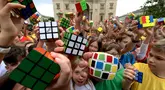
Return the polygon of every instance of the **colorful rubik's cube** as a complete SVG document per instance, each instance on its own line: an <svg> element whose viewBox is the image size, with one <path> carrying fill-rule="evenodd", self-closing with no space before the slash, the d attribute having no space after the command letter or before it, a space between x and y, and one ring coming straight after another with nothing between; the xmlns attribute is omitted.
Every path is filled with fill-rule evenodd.
<svg viewBox="0 0 165 90"><path fill-rule="evenodd" d="M20 15L26 20L27 19L35 13L37 12L37 11L33 2L33 0L8 0L9 2L18 3L19 3L26 6L26 8L22 9L16 9L12 10L17 14Z"/></svg>
<svg viewBox="0 0 165 90"><path fill-rule="evenodd" d="M158 24L161 25L165 25L165 18L161 18L157 19Z"/></svg>
<svg viewBox="0 0 165 90"><path fill-rule="evenodd" d="M104 53L100 52L95 52L92 57L89 61L89 73L90 75L99 79L106 80L113 80L113 79L115 76L118 69L118 62L119 62L118 58L115 57L109 54Z"/></svg>
<svg viewBox="0 0 165 90"><path fill-rule="evenodd" d="M82 0L82 1L75 4L77 11L77 12L81 12L86 10L87 9L87 5L86 0Z"/></svg>
<svg viewBox="0 0 165 90"><path fill-rule="evenodd" d="M30 22L34 25L38 23L39 21L40 23L40 15L37 13L34 14L29 18Z"/></svg>
<svg viewBox="0 0 165 90"><path fill-rule="evenodd" d="M136 74L135 80L140 83L142 83L143 77L143 73L138 71L139 70L135 70Z"/></svg>
<svg viewBox="0 0 165 90"><path fill-rule="evenodd" d="M138 24L138 28L149 27L151 27L155 26L155 20L154 20L152 15L150 16L141 16L138 21L139 21Z"/></svg>
<svg viewBox="0 0 165 90"><path fill-rule="evenodd" d="M64 18L62 18L60 22L60 26L64 28L69 28L70 24L70 21Z"/></svg>
<svg viewBox="0 0 165 90"><path fill-rule="evenodd" d="M75 29L74 26L69 27L66 31L72 33L73 33Z"/></svg>
<svg viewBox="0 0 165 90"><path fill-rule="evenodd" d="M50 53L41 48L37 48L37 49L31 51L28 55L21 63L10 75L10 79L11 79L24 86L32 89L33 90L45 90L46 87L50 84L53 79L57 79L59 77L60 67L58 64L56 64L52 57L51 58Z"/></svg>
<svg viewBox="0 0 165 90"><path fill-rule="evenodd" d="M39 25L40 39L43 40L49 40L52 39L50 40L55 39L59 38L59 32L57 24L57 22L39 22L39 24L37 25Z"/></svg>
<svg viewBox="0 0 165 90"><path fill-rule="evenodd" d="M135 16L135 14L134 13L130 13L128 16L128 18L132 19L133 20Z"/></svg>
<svg viewBox="0 0 165 90"><path fill-rule="evenodd" d="M65 48L65 53L67 54L82 56L87 45L88 44L87 39L81 36L79 36L66 32L65 32L63 40Z"/></svg>

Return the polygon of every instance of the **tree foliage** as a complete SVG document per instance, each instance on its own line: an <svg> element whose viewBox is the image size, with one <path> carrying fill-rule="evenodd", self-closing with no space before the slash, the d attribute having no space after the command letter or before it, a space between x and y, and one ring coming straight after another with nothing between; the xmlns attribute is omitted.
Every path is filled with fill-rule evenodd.
<svg viewBox="0 0 165 90"><path fill-rule="evenodd" d="M165 17L165 0L147 0L147 1L144 5L143 7L142 5L142 8L145 16L146 15L153 15L155 19L156 18Z"/></svg>

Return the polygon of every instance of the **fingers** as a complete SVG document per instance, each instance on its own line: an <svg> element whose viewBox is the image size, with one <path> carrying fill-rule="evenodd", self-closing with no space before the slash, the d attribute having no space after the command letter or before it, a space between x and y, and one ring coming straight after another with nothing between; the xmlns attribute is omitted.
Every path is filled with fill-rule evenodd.
<svg viewBox="0 0 165 90"><path fill-rule="evenodd" d="M56 46L60 47L64 46L64 44L62 40L58 40L55 42Z"/></svg>
<svg viewBox="0 0 165 90"><path fill-rule="evenodd" d="M7 0L0 0L0 10L7 4Z"/></svg>
<svg viewBox="0 0 165 90"><path fill-rule="evenodd" d="M59 52L59 53L64 51L64 47L58 47L54 49L55 52Z"/></svg>
<svg viewBox="0 0 165 90"><path fill-rule="evenodd" d="M88 62L84 60L82 60L81 62L80 60L79 67L83 68L88 66Z"/></svg>
<svg viewBox="0 0 165 90"><path fill-rule="evenodd" d="M91 52L87 52L83 54L83 58L86 62L87 61L91 58L92 58L93 53Z"/></svg>
<svg viewBox="0 0 165 90"><path fill-rule="evenodd" d="M26 6L20 4L12 3L8 3L2 10L1 12L5 14L9 14L12 9L19 8L25 8Z"/></svg>
<svg viewBox="0 0 165 90"><path fill-rule="evenodd" d="M128 64L125 64L126 69L124 71L124 77L130 80L134 80L134 79L136 75L135 70L136 70L130 63L126 63Z"/></svg>

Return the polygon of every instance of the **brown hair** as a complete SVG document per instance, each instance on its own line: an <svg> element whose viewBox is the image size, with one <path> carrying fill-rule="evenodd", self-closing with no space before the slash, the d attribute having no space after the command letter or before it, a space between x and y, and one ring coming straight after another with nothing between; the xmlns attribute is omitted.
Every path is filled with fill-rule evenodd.
<svg viewBox="0 0 165 90"><path fill-rule="evenodd" d="M102 50L104 52L106 52L112 50L114 47L116 49L119 54L121 54L121 49L120 45L114 42L108 42L104 44Z"/></svg>
<svg viewBox="0 0 165 90"><path fill-rule="evenodd" d="M164 53L165 53L165 39L160 39L162 40L159 40L152 45L152 48L156 50L158 50Z"/></svg>

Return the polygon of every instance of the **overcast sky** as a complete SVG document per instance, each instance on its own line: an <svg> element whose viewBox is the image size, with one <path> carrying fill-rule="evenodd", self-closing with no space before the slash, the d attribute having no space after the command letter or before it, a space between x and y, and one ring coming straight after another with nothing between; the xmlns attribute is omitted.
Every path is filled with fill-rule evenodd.
<svg viewBox="0 0 165 90"><path fill-rule="evenodd" d="M141 6L148 0L118 0L117 5L117 10L116 15L119 16L123 15L136 10L140 8L140 6ZM52 4L52 0L33 0L35 4L38 11L42 14L48 16L54 16L53 6Z"/></svg>

